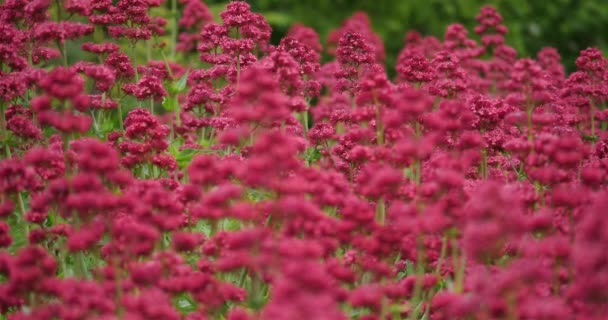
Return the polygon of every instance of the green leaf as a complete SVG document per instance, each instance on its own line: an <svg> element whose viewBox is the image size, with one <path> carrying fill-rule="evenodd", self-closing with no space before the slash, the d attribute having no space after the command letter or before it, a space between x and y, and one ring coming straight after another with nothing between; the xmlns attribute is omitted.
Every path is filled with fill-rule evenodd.
<svg viewBox="0 0 608 320"><path fill-rule="evenodd" d="M407 275L411 275L415 274L415 271L413 262L408 260L406 263L406 273Z"/></svg>
<svg viewBox="0 0 608 320"><path fill-rule="evenodd" d="M583 135L583 139L587 141L595 142L599 140L599 137L594 135Z"/></svg>
<svg viewBox="0 0 608 320"><path fill-rule="evenodd" d="M174 110L177 104L176 102L177 102L175 98L171 97L170 98L164 97L162 103L162 105L165 110L170 112Z"/></svg>
<svg viewBox="0 0 608 320"><path fill-rule="evenodd" d="M186 315L193 312L197 310L197 306L196 303L189 294L185 293L183 293L178 296L174 298L174 304L178 310L181 314Z"/></svg>
<svg viewBox="0 0 608 320"><path fill-rule="evenodd" d="M185 90L187 83L188 76L189 74L189 70L187 70L183 76L180 79L174 86L176 92L179 93L183 92Z"/></svg>
<svg viewBox="0 0 608 320"><path fill-rule="evenodd" d="M229 231L235 231L240 229L241 227L241 223L239 220L230 218L228 218L224 220L223 225L224 230Z"/></svg>
<svg viewBox="0 0 608 320"><path fill-rule="evenodd" d="M8 218L9 229L13 242L9 248L9 252L13 253L13 254L17 252L19 248L24 247L27 243L28 239L25 233L25 226L23 221L19 221L15 215L11 214Z"/></svg>
<svg viewBox="0 0 608 320"><path fill-rule="evenodd" d="M189 73L188 69L181 78L175 82L174 82L169 86L168 90L171 94L171 96L175 96L180 93L186 90L187 82Z"/></svg>
<svg viewBox="0 0 608 320"><path fill-rule="evenodd" d="M183 149L175 156L178 164L181 168L185 167L190 164L190 163L192 159L199 151L195 149L191 149L187 148L189 149Z"/></svg>
<svg viewBox="0 0 608 320"><path fill-rule="evenodd" d="M316 147L314 148L310 148L306 149L305 153L305 157L306 161L310 164L317 162L320 158L321 160L321 153Z"/></svg>
<svg viewBox="0 0 608 320"><path fill-rule="evenodd" d="M169 146L168 150L171 155L175 157L176 157L179 155L180 151L181 143L180 141L176 139L177 140L173 140Z"/></svg>
<svg viewBox="0 0 608 320"><path fill-rule="evenodd" d="M108 118L104 118L102 123L100 127L101 133L107 133L115 129L117 125L114 122L110 117L106 117Z"/></svg>

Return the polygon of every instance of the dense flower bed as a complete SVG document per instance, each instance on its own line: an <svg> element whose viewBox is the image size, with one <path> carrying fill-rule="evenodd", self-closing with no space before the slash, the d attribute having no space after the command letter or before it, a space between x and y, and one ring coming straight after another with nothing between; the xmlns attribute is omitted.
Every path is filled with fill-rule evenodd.
<svg viewBox="0 0 608 320"><path fill-rule="evenodd" d="M271 28L262 15L252 12L246 2L230 2L215 23L209 10L200 0L56 0L6 0L0 7L0 248L0 308L3 319L291 319L530 319L604 319L608 313L608 109L607 59L595 48L584 49L576 61L579 70L566 76L557 51L547 47L534 58L521 58L503 41L507 30L493 7L482 7L473 35L458 23L448 26L443 40L408 32L396 69L397 77L390 80L383 66L383 44L364 13L356 13L331 34L324 49L313 29L296 24L279 44L269 44ZM336 59L321 65L323 51Z"/></svg>

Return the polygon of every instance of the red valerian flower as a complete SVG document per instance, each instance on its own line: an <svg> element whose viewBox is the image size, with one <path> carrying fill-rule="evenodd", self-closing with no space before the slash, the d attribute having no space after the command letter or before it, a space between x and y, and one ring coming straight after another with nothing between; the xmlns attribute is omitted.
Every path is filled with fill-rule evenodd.
<svg viewBox="0 0 608 320"><path fill-rule="evenodd" d="M329 35L324 49L315 30L296 24L272 46L270 24L245 1L231 1L217 18L201 0L62 0L5 0L0 7L0 313L11 319L350 319L604 319L608 311L607 222L608 157L607 60L597 48L582 49L573 73L567 73L556 49L547 48L525 59L508 43L506 23L494 7L482 6L473 31L458 22L448 25L442 38L407 32L392 78L385 68L383 44L365 13L356 13ZM138 108L144 99L152 108ZM170 10L166 18L152 15ZM325 48L330 56L320 60Z"/></svg>

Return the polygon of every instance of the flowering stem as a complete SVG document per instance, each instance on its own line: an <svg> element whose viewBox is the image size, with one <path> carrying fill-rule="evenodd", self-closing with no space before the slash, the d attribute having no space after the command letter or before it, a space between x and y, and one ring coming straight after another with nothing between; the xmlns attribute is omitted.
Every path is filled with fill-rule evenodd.
<svg viewBox="0 0 608 320"><path fill-rule="evenodd" d="M414 167L415 165L414 180L417 186L421 184L421 162L418 158L415 162Z"/></svg>
<svg viewBox="0 0 608 320"><path fill-rule="evenodd" d="M376 212L376 220L378 224L383 225L385 224L386 214L385 202L384 198L380 198L377 203Z"/></svg>
<svg viewBox="0 0 608 320"><path fill-rule="evenodd" d="M169 123L170 125L169 141L170 145L173 140L174 132L174 126L173 115L170 115Z"/></svg>
<svg viewBox="0 0 608 320"><path fill-rule="evenodd" d="M25 218L26 212L23 198L20 192L17 192L17 195L20 213L20 217L18 217L17 221L20 221L23 225L23 230L26 240L29 234L29 226Z"/></svg>
<svg viewBox="0 0 608 320"><path fill-rule="evenodd" d="M553 285L552 287L554 295L558 296L560 292L560 288L559 269L560 265L559 264L559 260L557 259L556 258L554 262L553 273Z"/></svg>
<svg viewBox="0 0 608 320"><path fill-rule="evenodd" d="M531 143L534 139L533 128L532 117L533 109L532 104L530 100L530 95L528 92L528 87L526 84L526 111L527 121L528 139Z"/></svg>
<svg viewBox="0 0 608 320"><path fill-rule="evenodd" d="M410 315L411 320L418 319L418 315L420 311L419 305L422 299L422 293L423 277L425 272L424 263L424 251L423 236L419 235L417 238L417 255L415 279L414 289L412 301L413 310Z"/></svg>
<svg viewBox="0 0 608 320"><path fill-rule="evenodd" d="M242 268L240 276L239 278L238 287L243 288L244 288L244 284L248 273L246 267L243 267L243 270Z"/></svg>
<svg viewBox="0 0 608 320"><path fill-rule="evenodd" d="M62 12L61 14L62 4L61 5L60 0L55 0L56 5L56 9L57 21L62 21Z"/></svg>
<svg viewBox="0 0 608 320"><path fill-rule="evenodd" d="M262 306L264 299L264 292L263 287L262 289L263 284L260 278L255 274L251 276L251 291L250 289L251 296L251 300L250 302L253 309L258 309Z"/></svg>
<svg viewBox="0 0 608 320"><path fill-rule="evenodd" d="M65 67L68 67L68 56L66 47L66 43L64 40L61 45L62 45L62 49L63 63Z"/></svg>
<svg viewBox="0 0 608 320"><path fill-rule="evenodd" d="M167 232L163 232L161 236L161 242L162 248L165 252L169 247L170 241L169 241Z"/></svg>
<svg viewBox="0 0 608 320"><path fill-rule="evenodd" d="M487 149L483 147L481 151L482 155L481 163L480 168L482 180L487 178Z"/></svg>
<svg viewBox="0 0 608 320"><path fill-rule="evenodd" d="M124 318L122 316L124 313L124 309L122 305L122 303L117 303L122 300L122 295L123 291L122 286L120 270L114 258L111 263L114 270L116 270L116 274L114 278L115 282L115 295L114 300L117 306L116 310L116 314L120 319Z"/></svg>
<svg viewBox="0 0 608 320"><path fill-rule="evenodd" d="M95 109L90 109L91 119L92 117L93 122L93 126L96 132L99 132L99 125L96 117L95 116Z"/></svg>
<svg viewBox="0 0 608 320"><path fill-rule="evenodd" d="M457 293L461 293L463 290L464 274L466 262L466 258L463 253L459 258L456 245L456 241L454 238L452 241L452 263L455 264L455 268L454 283L455 281L454 291Z"/></svg>
<svg viewBox="0 0 608 320"><path fill-rule="evenodd" d="M381 106L377 101L376 97L374 95L374 99L376 106L376 133L377 143L378 145L382 145L384 144L384 140L383 127L381 119Z"/></svg>
<svg viewBox="0 0 608 320"><path fill-rule="evenodd" d="M65 279L68 275L67 273L66 256L66 250L63 248L66 246L62 245L59 245L57 249L58 251L58 257L60 268L61 273Z"/></svg>
<svg viewBox="0 0 608 320"><path fill-rule="evenodd" d="M139 77L137 66L136 55L136 43L132 43L131 48L131 59L133 64L133 68L135 73L135 78L136 82L138 81Z"/></svg>
<svg viewBox="0 0 608 320"><path fill-rule="evenodd" d="M535 204L535 208L536 210L539 206L542 207L543 207L545 203L544 197L544 193L542 184L538 181L534 181L534 187L536 196L540 199L540 204Z"/></svg>
<svg viewBox="0 0 608 320"><path fill-rule="evenodd" d="M308 126L308 111L306 110L304 110L301 115L302 117L303 133L305 137L307 136Z"/></svg>
<svg viewBox="0 0 608 320"><path fill-rule="evenodd" d="M121 103L118 103L117 111L119 120L119 126L122 132L124 129L123 119Z"/></svg>
<svg viewBox="0 0 608 320"><path fill-rule="evenodd" d="M508 292L506 297L507 303L507 319L510 320L516 320L518 319L517 304L515 293L512 292Z"/></svg>
<svg viewBox="0 0 608 320"><path fill-rule="evenodd" d="M177 0L171 0L171 15L173 19L173 26L171 34L171 40L173 41L173 45L171 50L171 57L174 58L176 54L177 40L177 34L179 26L178 21Z"/></svg>
<svg viewBox="0 0 608 320"><path fill-rule="evenodd" d="M78 251L76 255L75 270L77 272L75 272L78 277L84 278L88 278L88 271L85 260L85 256L83 252L82 251Z"/></svg>
<svg viewBox="0 0 608 320"><path fill-rule="evenodd" d="M6 129L6 122L5 109L5 105L4 103L0 103L0 136L3 140L7 138L6 135L7 130Z"/></svg>
<svg viewBox="0 0 608 320"><path fill-rule="evenodd" d="M442 238L442 244L440 252L440 256L438 260L435 272L438 277L441 273L441 269L447 250L447 246L448 238L445 234Z"/></svg>
<svg viewBox="0 0 608 320"><path fill-rule="evenodd" d="M240 78L240 55L238 51L237 50L236 67L236 87L238 90Z"/></svg>
<svg viewBox="0 0 608 320"><path fill-rule="evenodd" d="M595 135L595 118L594 120L595 114L595 105L592 98L591 100L590 98L590 119L591 135L592 147L596 146L595 145L596 136Z"/></svg>
<svg viewBox="0 0 608 320"><path fill-rule="evenodd" d="M416 184L416 185L420 185L421 181L421 161L420 159L416 159L414 163L414 180ZM420 123L417 119L414 124L415 128L415 137L420 139L422 131Z"/></svg>

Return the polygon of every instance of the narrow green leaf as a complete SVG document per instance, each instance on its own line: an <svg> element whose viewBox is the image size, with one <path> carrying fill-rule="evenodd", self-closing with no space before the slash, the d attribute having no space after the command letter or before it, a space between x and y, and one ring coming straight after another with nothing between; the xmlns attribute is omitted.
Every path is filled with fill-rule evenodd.
<svg viewBox="0 0 608 320"><path fill-rule="evenodd" d="M189 75L189 71L188 69L185 73L175 85L176 92L180 93L184 91L186 87L187 83L188 75Z"/></svg>
<svg viewBox="0 0 608 320"><path fill-rule="evenodd" d="M175 109L176 103L175 98L171 97L167 98L168 97L164 97L162 103L163 108L167 111L171 112Z"/></svg>

